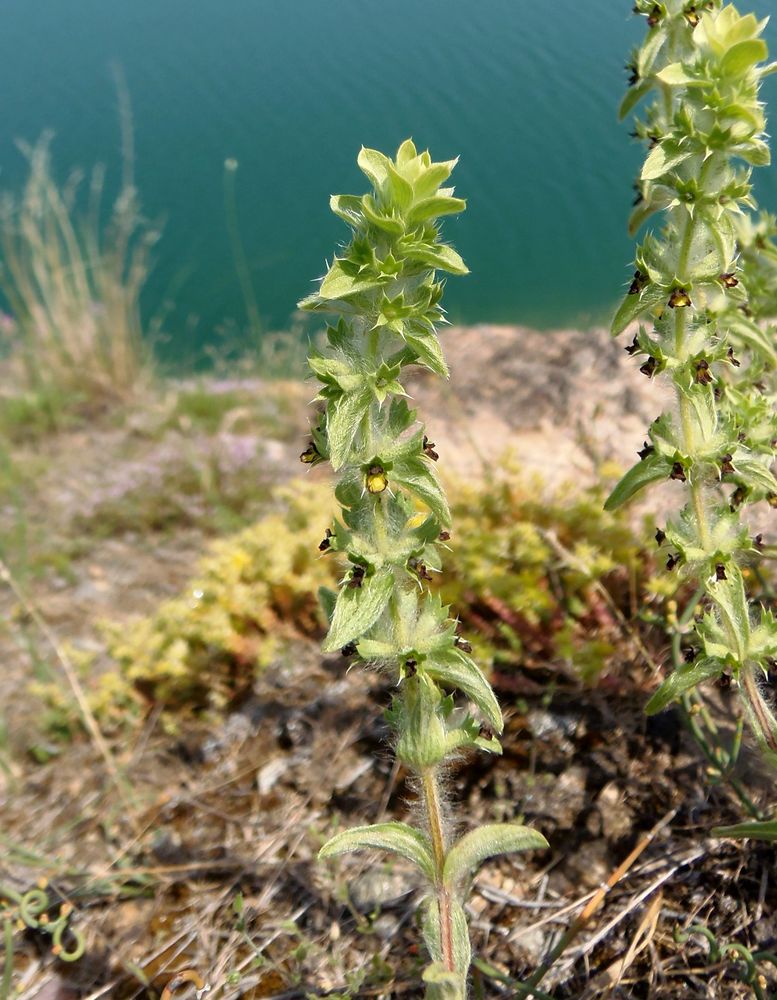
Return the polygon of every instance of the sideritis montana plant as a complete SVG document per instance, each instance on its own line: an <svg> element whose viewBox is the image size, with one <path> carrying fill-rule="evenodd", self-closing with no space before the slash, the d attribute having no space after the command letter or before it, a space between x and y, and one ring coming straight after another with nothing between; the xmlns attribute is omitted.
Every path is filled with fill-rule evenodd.
<svg viewBox="0 0 777 1000"><path fill-rule="evenodd" d="M407 403L402 381L404 370L419 365L444 378L448 373L436 329L444 320L437 270L460 276L468 272L459 254L440 238L439 217L461 212L466 206L445 184L457 161L435 163L408 140L401 145L394 160L374 150L362 149L357 162L374 189L363 196L333 196L330 208L352 228L352 237L302 308L334 314L338 319L327 328L328 350L309 356L310 371L321 382L319 417L301 461L312 464L328 460L337 476L335 494L343 512L327 530L319 549L343 557L344 572L339 591L322 595L331 623L322 648L387 672L397 689L387 717L393 731L396 756L415 777L424 822L418 827L398 821L358 827L336 835L320 851L322 859L367 848L392 852L415 864L428 886L422 918L423 934L432 962L423 975L428 999L460 1000L466 996L470 944L464 906L468 880L482 860L498 854L548 846L541 834L518 824L485 825L456 839L452 835L441 781L449 764L468 750L500 753L501 711L490 685L470 655L471 647L427 582L441 566L441 549L450 538L450 511L434 465L439 456ZM455 703L456 692L476 707L477 718Z"/></svg>
<svg viewBox="0 0 777 1000"><path fill-rule="evenodd" d="M684 492L687 505L656 534L667 555L667 566L697 584L704 594L684 660L651 698L647 711L656 712L703 681L731 674L752 729L765 755L777 764L777 722L762 689L771 660L777 655L777 622L770 611L748 599L744 571L759 558L761 538L752 539L741 514L746 506L764 501L777 507L777 482L771 471L777 438L774 392L775 347L748 303L748 268L741 267L740 236L751 229L751 167L769 164L764 113L758 94L763 77L777 68L764 63L768 48L760 36L766 23L729 5L669 0L660 4L638 0L636 10L647 17L647 40L632 58L630 88L621 109L624 116L648 94L654 98L635 131L650 147L637 186L633 230L658 211L663 217L662 232L648 232L637 251L633 279L612 326L616 335L637 319L640 328L627 351L641 358L641 373L667 386L672 404L651 426L639 460L615 488L606 505L614 509L651 484L671 480Z"/></svg>

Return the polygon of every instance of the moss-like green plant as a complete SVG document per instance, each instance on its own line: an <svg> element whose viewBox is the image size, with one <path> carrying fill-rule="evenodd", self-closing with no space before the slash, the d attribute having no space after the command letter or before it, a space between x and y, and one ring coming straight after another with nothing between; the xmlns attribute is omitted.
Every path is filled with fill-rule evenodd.
<svg viewBox="0 0 777 1000"><path fill-rule="evenodd" d="M345 555L345 571L338 591L325 594L331 624L322 648L330 652L340 649L363 662L387 670L399 689L389 713L398 759L415 774L425 815L425 830L400 821L360 827L336 835L319 852L325 858L360 849L388 850L412 862L431 886L424 908L423 933L432 961L424 976L428 998L464 998L470 959L470 943L463 904L468 878L485 857L547 845L541 834L520 825L501 824L482 827L452 841L439 779L448 762L468 749L499 753L503 720L494 694L441 600L427 589L427 581L440 567L440 550L450 538L450 510L435 469L438 454L406 402L401 376L408 366L421 365L443 378L448 373L436 330L444 315L440 303L443 289L435 271L464 274L467 270L458 252L441 240L437 219L463 211L465 204L446 184L456 161L435 163L407 140L392 160L377 151L362 148L357 161L374 189L364 196L333 196L330 207L352 228L352 238L302 307L340 317L327 331L329 350L310 354L310 368L321 384L318 400L324 405L302 460L312 464L328 459L338 476L335 493L343 511L328 530L324 550ZM459 692L477 707L480 719L455 706L453 692Z"/></svg>
<svg viewBox="0 0 777 1000"><path fill-rule="evenodd" d="M638 201L631 225L636 229L656 211L663 213L664 230L647 234L637 250L634 279L612 325L616 335L637 319L641 325L628 352L643 357L640 372L669 386L675 403L652 424L638 463L621 479L606 503L614 509L651 484L671 479L684 489L688 504L656 536L668 550L667 566L703 586L705 611L695 622L695 641L686 648L686 661L668 677L648 703L648 712L655 712L704 681L731 671L754 733L765 754L777 763L777 722L758 685L777 649L777 623L771 612L749 603L742 569L758 557L759 539L752 540L740 515L742 506L764 500L777 505L777 483L771 471L777 437L777 417L762 374L775 369L774 341L753 318L739 257L743 212L752 207L750 168L770 162L759 90L763 77L777 66L764 64L768 48L760 36L765 23L718 2L698 3L676 0L658 3L638 0L636 10L648 18L648 35L631 62L631 88L620 110L626 115L648 93L656 98L635 130L650 146L638 183Z"/></svg>
<svg viewBox="0 0 777 1000"><path fill-rule="evenodd" d="M317 598L318 588L335 586L339 575L335 560L322 558L316 546L332 544L321 536L336 507L329 483L297 480L274 492L272 509L253 525L211 542L187 583L147 615L135 619L97 623L113 668L96 670L97 653L71 648L68 653L80 671L91 711L111 731L135 724L150 707L163 708L166 724L175 726L177 713L218 708L281 654L287 640L318 636L325 623ZM471 638L479 661L507 670L524 663L570 668L585 681L592 681L615 662L621 664L620 628L601 607L601 586L616 605L626 612L633 588L648 601L657 589L665 596L675 581L650 576L652 560L647 558L648 534L639 538L623 513L603 513L600 489L547 494L539 480L527 480L507 457L487 484L451 477L448 492L458 543L449 551L442 573L427 583L459 612L461 624L476 631ZM37 680L30 687L47 707L42 723L52 734L69 735L81 725L77 706L58 682Z"/></svg>
<svg viewBox="0 0 777 1000"><path fill-rule="evenodd" d="M527 480L508 456L485 483L451 479L448 491L456 530L456 544L445 560L439 588L444 601L457 609L462 625L473 630L472 641L478 660L507 672L517 665L571 671L587 684L593 682L612 665L620 672L623 661L623 631L611 609L612 604L628 615L633 591L646 602L652 599L650 534L637 534L622 511L611 514L602 510L602 490L569 486L550 497L540 480Z"/></svg>

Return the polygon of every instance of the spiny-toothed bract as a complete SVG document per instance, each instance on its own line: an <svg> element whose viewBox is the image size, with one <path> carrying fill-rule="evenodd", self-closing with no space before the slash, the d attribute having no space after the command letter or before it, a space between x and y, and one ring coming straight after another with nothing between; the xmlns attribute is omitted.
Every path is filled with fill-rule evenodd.
<svg viewBox="0 0 777 1000"><path fill-rule="evenodd" d="M471 949L463 904L470 875L485 858L498 854L548 846L540 833L516 824L486 825L451 843L444 821L440 790L440 770L456 755L473 748L499 753L503 720L495 695L441 601L425 585L441 564L440 549L450 536L450 510L434 466L439 456L405 400L403 370L420 365L443 377L448 373L435 327L444 321L437 270L461 275L468 272L458 252L441 240L437 219L463 211L466 204L445 186L456 161L435 163L408 140L401 145L394 160L374 150L362 149L357 162L374 189L364 196L333 196L330 207L353 229L352 240L333 262L316 293L300 303L303 308L339 316L327 329L328 351L311 353L309 367L321 384L319 418L301 458L307 465L329 460L338 477L335 493L343 511L322 540L322 553L345 556L345 569L339 590L322 595L331 623L323 647L380 667L392 675L399 688L388 717L394 730L397 757L417 776L426 820L425 830L397 821L350 829L333 837L319 852L323 859L354 850L377 849L392 852L415 864L431 888L424 906L423 933L432 961L424 975L428 1000L460 1000L465 996ZM478 707L479 720L454 704L456 691Z"/></svg>
<svg viewBox="0 0 777 1000"><path fill-rule="evenodd" d="M752 540L740 515L742 505L764 501L777 505L777 482L771 470L777 438L774 398L775 346L748 302L748 279L756 283L758 271L739 252L750 231L751 167L770 163L759 86L777 64L764 65L768 48L760 36L766 23L715 0L706 3L637 1L636 11L648 17L648 36L629 62L630 88L620 108L623 117L648 93L655 98L635 130L650 146L638 183L631 228L634 232L655 212L663 213L662 233L648 232L637 251L633 280L613 322L613 334L620 334L633 320L641 321L629 353L646 357L639 370L649 378L660 378L672 388L676 405L653 422L639 462L621 479L606 503L613 510L652 483L672 480L682 484L688 503L656 536L668 552L667 565L704 587L708 608L695 623L695 643L688 648L687 662L665 680L646 707L655 713L700 683L731 672L763 753L777 764L777 723L758 686L777 650L777 624L771 612L748 601L742 568L757 558L760 539ZM763 290L754 287L759 307L765 302Z"/></svg>

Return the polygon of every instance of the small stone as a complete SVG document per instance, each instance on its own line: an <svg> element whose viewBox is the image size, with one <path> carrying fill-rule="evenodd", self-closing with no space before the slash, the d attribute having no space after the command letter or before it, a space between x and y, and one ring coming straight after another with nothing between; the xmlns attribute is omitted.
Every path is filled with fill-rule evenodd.
<svg viewBox="0 0 777 1000"><path fill-rule="evenodd" d="M417 881L412 872L395 869L390 871L384 868L379 867L364 873L353 880L349 886L349 896L353 905L359 912L368 913L380 906L390 905L401 899L416 888Z"/></svg>
<svg viewBox="0 0 777 1000"><path fill-rule="evenodd" d="M597 806L602 822L602 831L605 837L610 840L618 840L631 832L633 824L633 814L629 807L624 804L622 791L615 782L609 782L602 789L597 799Z"/></svg>
<svg viewBox="0 0 777 1000"><path fill-rule="evenodd" d="M371 928L374 934L380 939L384 941L388 941L395 937L399 927L399 921L396 916L386 912L382 912L372 923Z"/></svg>
<svg viewBox="0 0 777 1000"><path fill-rule="evenodd" d="M289 765L287 757L276 757L269 761L258 771L257 778L257 787L260 794L265 795L269 793L283 774L287 769Z"/></svg>

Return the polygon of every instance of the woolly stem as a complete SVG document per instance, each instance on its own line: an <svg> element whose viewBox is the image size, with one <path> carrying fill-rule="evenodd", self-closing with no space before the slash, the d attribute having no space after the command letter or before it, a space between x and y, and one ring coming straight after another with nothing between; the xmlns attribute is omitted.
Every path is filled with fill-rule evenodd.
<svg viewBox="0 0 777 1000"><path fill-rule="evenodd" d="M705 551L710 552L711 544L708 514L704 499L703 486L693 474L689 484L691 501L696 518L700 540ZM690 400L678 387L677 392L686 454L693 455L697 450L699 445L694 436L692 405ZM695 225L694 216L689 214L685 227L678 266L678 271L682 281L687 284L691 282L687 273L689 256L695 233ZM685 309L676 309L674 318L675 322L675 349L678 359L685 355L686 315ZM703 163L699 175L699 187L703 190L709 166L713 160L712 156Z"/></svg>
<svg viewBox="0 0 777 1000"><path fill-rule="evenodd" d="M444 966L449 971L456 971L453 950L453 936L450 893L443 883L443 874L447 850L444 835L437 768L431 767L422 772L423 798L432 846L436 872L435 887L439 911L441 948Z"/></svg>
<svg viewBox="0 0 777 1000"><path fill-rule="evenodd" d="M754 730L757 741L762 750L772 763L777 762L777 722L768 704L762 695L751 664L746 664L740 674L745 696L743 700L751 724Z"/></svg>

